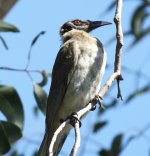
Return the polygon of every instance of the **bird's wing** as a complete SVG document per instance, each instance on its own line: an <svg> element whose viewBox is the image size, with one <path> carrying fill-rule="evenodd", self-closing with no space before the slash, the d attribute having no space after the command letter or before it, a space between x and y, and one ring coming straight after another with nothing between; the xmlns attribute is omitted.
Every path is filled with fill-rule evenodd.
<svg viewBox="0 0 150 156"><path fill-rule="evenodd" d="M52 75L52 79L50 91L48 98L47 104L46 121L46 129L49 130L52 128L53 122L56 114L59 108L63 101L67 88L72 77L75 69L76 64L78 59L77 54L74 49L74 44L75 43L71 42L62 47L57 55L53 68Z"/></svg>

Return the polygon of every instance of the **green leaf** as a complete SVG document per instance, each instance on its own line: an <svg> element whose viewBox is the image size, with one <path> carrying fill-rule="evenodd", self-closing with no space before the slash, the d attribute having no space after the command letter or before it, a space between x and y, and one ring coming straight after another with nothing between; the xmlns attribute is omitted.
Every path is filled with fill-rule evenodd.
<svg viewBox="0 0 150 156"><path fill-rule="evenodd" d="M9 143L13 143L22 137L21 129L17 126L14 124L10 122L4 121L0 121L3 127L9 141Z"/></svg>
<svg viewBox="0 0 150 156"><path fill-rule="evenodd" d="M46 73L47 78L48 77L52 77L52 73Z"/></svg>
<svg viewBox="0 0 150 156"><path fill-rule="evenodd" d="M132 17L131 21L131 25L132 33L137 37L143 30L142 31L142 26L144 22L144 21L149 14L146 12L146 7L150 6L150 2L143 2L142 5L139 6L135 11Z"/></svg>
<svg viewBox="0 0 150 156"><path fill-rule="evenodd" d="M38 35L35 36L31 43L30 48L28 54L28 58L26 68L27 69L30 63L31 55L33 45L36 43L40 36L45 34L45 31L41 31Z"/></svg>
<svg viewBox="0 0 150 156"><path fill-rule="evenodd" d="M10 86L6 86L0 85L0 109L4 115L5 115L8 120L9 121L16 125L22 129L23 129L24 121L24 112L22 103L18 94L14 87Z"/></svg>
<svg viewBox="0 0 150 156"><path fill-rule="evenodd" d="M111 150L112 151L110 151L113 156L119 156L120 151L121 153L122 147L122 142L123 134L118 134L114 139L112 143Z"/></svg>
<svg viewBox="0 0 150 156"><path fill-rule="evenodd" d="M131 33L135 36L135 40L133 41L129 47L130 48L136 44L144 37L149 34L150 34L150 27L149 27L145 29L143 29L143 25L147 18L148 20L149 16L149 12L148 14L147 10L150 6L150 2L148 1L143 1L142 5L139 6L135 11L132 17L131 22Z"/></svg>
<svg viewBox="0 0 150 156"><path fill-rule="evenodd" d="M2 123L0 121L0 138L1 136L0 141L0 154L4 154L8 152L10 149L10 144L8 140L7 136L5 132L5 130Z"/></svg>
<svg viewBox="0 0 150 156"><path fill-rule="evenodd" d="M119 134L113 139L112 143L111 148L110 150L104 149L100 150L99 153L100 156L119 156L120 153L122 149L122 140L123 134Z"/></svg>
<svg viewBox="0 0 150 156"><path fill-rule="evenodd" d="M36 84L34 84L34 94L37 104L39 108L43 113L44 115L46 112L46 108L47 98L47 94L46 93L40 85Z"/></svg>
<svg viewBox="0 0 150 156"><path fill-rule="evenodd" d="M13 122L11 123L15 123L15 109L14 111L15 107L14 109L11 104L4 96L0 94L0 109L3 114L4 114L8 121Z"/></svg>
<svg viewBox="0 0 150 156"><path fill-rule="evenodd" d="M0 119L0 137L1 135L0 144L0 154L4 154L7 153L10 149L10 145L22 137L21 129L17 126L11 123L6 121L1 121Z"/></svg>
<svg viewBox="0 0 150 156"><path fill-rule="evenodd" d="M101 121L103 122L99 122L94 125L93 132L96 132L105 126L108 122L106 121Z"/></svg>
<svg viewBox="0 0 150 156"><path fill-rule="evenodd" d="M5 49L9 50L8 49L8 48L7 44L2 36L0 36L0 41L1 39L3 46L4 44Z"/></svg>
<svg viewBox="0 0 150 156"><path fill-rule="evenodd" d="M36 43L40 36L45 34L46 31L41 31L40 33L35 36L31 43L31 47Z"/></svg>
<svg viewBox="0 0 150 156"><path fill-rule="evenodd" d="M35 107L34 105L33 112L36 118L38 115L39 111L39 107L36 105Z"/></svg>
<svg viewBox="0 0 150 156"><path fill-rule="evenodd" d="M0 21L0 32L19 32L19 29L15 26L9 23L5 22L1 20Z"/></svg>
<svg viewBox="0 0 150 156"><path fill-rule="evenodd" d="M125 104L130 102L132 100L140 95L142 95L150 91L150 86L148 85L145 86L141 88L142 89L137 90L129 95L126 100L125 103Z"/></svg>
<svg viewBox="0 0 150 156"><path fill-rule="evenodd" d="M111 152L105 149L102 149L99 153L100 156L111 156L110 153Z"/></svg>
<svg viewBox="0 0 150 156"><path fill-rule="evenodd" d="M42 77L42 81L39 83L37 84L40 85L42 87L46 85L48 81L48 78L46 72L43 70L41 73Z"/></svg>
<svg viewBox="0 0 150 156"><path fill-rule="evenodd" d="M140 41L147 35L150 34L150 28L147 28L147 29L139 34L129 46L128 49L129 49L139 42Z"/></svg>
<svg viewBox="0 0 150 156"><path fill-rule="evenodd" d="M115 98L111 98L110 102L105 105L107 106L105 106L107 110L111 108L113 108L117 106L118 102L119 101Z"/></svg>

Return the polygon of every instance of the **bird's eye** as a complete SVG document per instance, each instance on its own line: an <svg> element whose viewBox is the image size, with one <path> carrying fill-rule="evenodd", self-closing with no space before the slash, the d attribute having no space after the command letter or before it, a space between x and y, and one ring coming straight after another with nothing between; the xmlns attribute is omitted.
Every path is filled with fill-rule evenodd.
<svg viewBox="0 0 150 156"><path fill-rule="evenodd" d="M77 25L81 25L81 21L79 20L75 20L74 19L73 24Z"/></svg>

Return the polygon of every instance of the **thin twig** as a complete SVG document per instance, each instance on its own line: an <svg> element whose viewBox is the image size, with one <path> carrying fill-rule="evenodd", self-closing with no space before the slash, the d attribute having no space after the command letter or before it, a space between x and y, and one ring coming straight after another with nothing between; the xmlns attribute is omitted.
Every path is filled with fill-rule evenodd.
<svg viewBox="0 0 150 156"><path fill-rule="evenodd" d="M2 66L1 68L0 66L0 70L7 70L5 71L9 70L8 71L18 72L22 72L26 73L32 82L33 82L33 79L30 73L37 73L41 75L42 73L42 71L40 70L30 70L25 68L23 69L12 68L10 67Z"/></svg>
<svg viewBox="0 0 150 156"><path fill-rule="evenodd" d="M28 53L27 62L25 69L27 69L29 66L31 58L32 46L31 46Z"/></svg>
<svg viewBox="0 0 150 156"><path fill-rule="evenodd" d="M121 57L123 42L123 33L122 29L121 18L122 8L123 0L117 0L117 5L115 15L114 20L116 27L116 37L117 41L116 48L115 58L114 65L114 72L116 72L120 73L116 79L117 79L118 91L118 93L117 98L121 98L122 101L122 98L120 86L120 81L123 80L121 73Z"/></svg>
<svg viewBox="0 0 150 156"><path fill-rule="evenodd" d="M0 35L0 39L2 42L6 50L8 50L8 46L3 37Z"/></svg>
<svg viewBox="0 0 150 156"><path fill-rule="evenodd" d="M116 34L117 42L116 47L115 60L114 65L115 69L114 67L114 72L121 71L121 51L123 44L123 34L121 22L121 18L122 8L123 0L117 0L117 5L115 15L114 20L116 27L116 31L117 29Z"/></svg>
<svg viewBox="0 0 150 156"><path fill-rule="evenodd" d="M41 71L40 70L36 70L22 69L13 68L9 67L4 66L0 67L0 70L6 70L20 72L27 72L40 73L41 75Z"/></svg>
<svg viewBox="0 0 150 156"><path fill-rule="evenodd" d="M80 126L79 122L76 122L75 125L74 130L75 128L75 143L72 149L70 156L75 156L80 146Z"/></svg>
<svg viewBox="0 0 150 156"><path fill-rule="evenodd" d="M61 124L55 132L52 139L51 143L49 147L49 156L53 156L53 148L59 134L65 127L66 125L70 123L70 119L66 120L63 122Z"/></svg>
<svg viewBox="0 0 150 156"><path fill-rule="evenodd" d="M145 125L143 129L142 127L142 129L137 131L137 130L135 131L139 132L135 135L130 136L124 145L123 145L122 149L121 153L122 152L127 148L130 143L142 136L144 136L144 134L149 128L150 130L150 124L149 122L146 126ZM150 142L149 138L148 139Z"/></svg>

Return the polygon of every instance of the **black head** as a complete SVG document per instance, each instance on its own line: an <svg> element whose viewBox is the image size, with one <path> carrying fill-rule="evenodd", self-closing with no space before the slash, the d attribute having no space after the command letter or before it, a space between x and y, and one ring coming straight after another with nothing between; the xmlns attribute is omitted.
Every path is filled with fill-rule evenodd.
<svg viewBox="0 0 150 156"><path fill-rule="evenodd" d="M63 35L65 33L70 31L74 29L81 30L86 31L84 32L89 32L101 26L112 24L113 23L102 21L95 21L85 20L85 21L78 19L74 19L76 20L69 21L63 24L60 30L60 34Z"/></svg>

